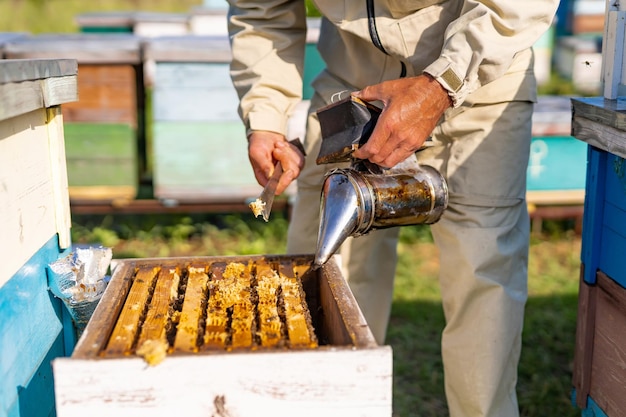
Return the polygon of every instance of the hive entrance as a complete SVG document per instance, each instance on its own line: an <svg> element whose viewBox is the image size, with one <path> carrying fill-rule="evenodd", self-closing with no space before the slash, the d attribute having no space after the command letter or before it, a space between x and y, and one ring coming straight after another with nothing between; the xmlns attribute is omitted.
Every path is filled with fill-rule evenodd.
<svg viewBox="0 0 626 417"><path fill-rule="evenodd" d="M195 352L219 350L279 348L302 349L316 348L318 344L302 283L310 265L291 262L272 262L260 260L245 263L233 262L191 263L184 265L151 266L147 265L138 266L131 277L132 283L108 341L100 355L105 357L140 354Z"/></svg>

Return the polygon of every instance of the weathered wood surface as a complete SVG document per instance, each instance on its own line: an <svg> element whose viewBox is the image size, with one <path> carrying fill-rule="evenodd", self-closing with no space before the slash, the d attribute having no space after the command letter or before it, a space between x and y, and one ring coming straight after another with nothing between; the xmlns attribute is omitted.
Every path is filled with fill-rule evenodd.
<svg viewBox="0 0 626 417"><path fill-rule="evenodd" d="M162 341L166 340L167 324L170 317L169 307L176 299L178 292L177 292L180 281L180 274L181 272L179 268L167 268L160 271L154 291L152 295L149 308L145 319L143 323L140 335L137 344L140 348L147 340Z"/></svg>
<svg viewBox="0 0 626 417"><path fill-rule="evenodd" d="M207 298L206 292L209 279L207 273L206 268L199 265L188 268L188 276L184 299L174 346L175 351L180 352L197 352L199 333L199 325L203 308L203 303Z"/></svg>
<svg viewBox="0 0 626 417"><path fill-rule="evenodd" d="M6 43L4 49L5 57L16 59L33 59L48 58L59 59L66 58L78 60L79 64L109 64L122 63L138 65L142 63L141 44L141 39L133 35L121 34L94 35L86 34L60 34L58 35L43 35L20 38Z"/></svg>
<svg viewBox="0 0 626 417"><path fill-rule="evenodd" d="M78 66L77 61L73 59L68 59L50 60L46 59L32 60L7 60L0 61L0 84L12 83L17 82L38 80L55 77L62 77L76 75Z"/></svg>
<svg viewBox="0 0 626 417"><path fill-rule="evenodd" d="M59 137L48 137L55 129L47 127L47 112L43 108L0 122L0 178L4 184L3 191L0 195L0 228L2 235L0 242L0 252L3 260L0 264L0 285L7 281L41 246L57 233L62 233L64 243L68 242L69 230L57 230L56 207L69 203L62 194L55 195L55 190L62 190L62 183L56 184L52 181L61 181L61 167L52 167L64 159L64 150L61 146L55 147L59 155L51 155L50 141L59 141ZM60 175L52 177L53 169ZM60 217L66 211L57 213Z"/></svg>
<svg viewBox="0 0 626 417"><path fill-rule="evenodd" d="M67 103L78 100L77 89L77 65L75 60L41 60L29 61L1 60L0 65L0 121L39 109Z"/></svg>
<svg viewBox="0 0 626 417"><path fill-rule="evenodd" d="M58 236L60 248L67 248L71 246L71 237L69 231L71 227L71 215L69 201L67 166L65 154L64 129L63 119L60 106L54 106L46 109L46 113L48 136L48 143L51 167L50 176L53 188L52 193L54 197L54 208L56 228Z"/></svg>
<svg viewBox="0 0 626 417"><path fill-rule="evenodd" d="M574 366L573 369L573 386L576 391L576 405L582 409L586 408L587 400L590 391L591 379L591 370L593 355L593 349L595 329L597 294L597 286L587 284L584 280L584 263L581 267L579 284L578 311L576 329Z"/></svg>
<svg viewBox="0 0 626 417"><path fill-rule="evenodd" d="M590 395L608 416L621 416L626 415L626 397L623 390L626 385L626 334L623 330L626 326L626 290L602 272L599 272L597 280L598 284L593 347L593 357L592 361Z"/></svg>
<svg viewBox="0 0 626 417"><path fill-rule="evenodd" d="M64 106L64 114L67 122L91 122L124 123L136 128L138 121L138 103L137 94L138 90L137 79L137 69L131 65L99 65L81 64L78 73L78 92L80 101Z"/></svg>
<svg viewBox="0 0 626 417"><path fill-rule="evenodd" d="M608 152L618 155L622 157L626 157L626 98L619 98L615 100L607 100L601 97L595 97L591 98L572 99L573 109L572 135L578 139Z"/></svg>
<svg viewBox="0 0 626 417"><path fill-rule="evenodd" d="M348 348L283 352L230 353L223 355L204 354L168 356L157 366L149 366L140 358L93 360L62 358L53 362L58 417L92 416L147 417L179 415L182 409L187 417L223 416L254 417L265 415L310 417L390 417L392 393L392 360L390 347L356 349Z"/></svg>
<svg viewBox="0 0 626 417"><path fill-rule="evenodd" d="M129 292L119 319L117 321L106 349L107 355L123 355L128 353L134 347L135 339L135 335L138 331L139 317L144 314L144 306L146 306L150 296L154 281L159 271L159 267L145 267L138 271Z"/></svg>
<svg viewBox="0 0 626 417"><path fill-rule="evenodd" d="M144 45L144 53L145 59L160 62L198 62L229 63L232 56L228 37L225 32L222 36L193 36L157 37L146 41Z"/></svg>
<svg viewBox="0 0 626 417"><path fill-rule="evenodd" d="M620 86L623 82L624 49L626 32L626 11L612 10L607 10L606 17L606 27L603 40L603 73L604 87L603 96L607 99L617 99L619 94ZM612 2L607 2L607 7L611 9Z"/></svg>

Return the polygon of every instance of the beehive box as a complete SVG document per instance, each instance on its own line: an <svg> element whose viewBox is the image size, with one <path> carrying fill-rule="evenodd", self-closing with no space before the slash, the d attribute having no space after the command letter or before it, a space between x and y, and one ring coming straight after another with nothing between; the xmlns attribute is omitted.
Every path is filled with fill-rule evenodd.
<svg viewBox="0 0 626 417"><path fill-rule="evenodd" d="M134 198L137 194L140 165L139 150L143 141L143 76L140 40L132 35L112 34L82 34L78 35L44 35L21 38L5 45L5 53L8 58L22 59L53 58L66 58L77 59L79 66L78 79L79 101L68 105L64 109L68 175L71 200L126 200Z"/></svg>
<svg viewBox="0 0 626 417"><path fill-rule="evenodd" d="M573 99L573 135L589 146L587 166L587 179L582 240L579 297L573 377L576 404L580 407L584 417L614 417L626 415L626 398L623 394L623 388L626 383L626 368L622 365L626 359L626 267L623 260L626 248L626 101L622 96L616 100L607 100L602 97Z"/></svg>
<svg viewBox="0 0 626 417"><path fill-rule="evenodd" d="M110 283L71 358L58 359L53 363L58 416L62 417L83 415L98 416L161 416L180 415L204 417L213 415L242 417L266 415L289 416L391 416L392 359L390 347L377 345L335 261L316 271L311 269L312 256L258 256L244 257L207 257L122 260L116 268ZM167 349L167 355L160 362L159 349ZM228 302L232 289L237 296Z"/></svg>
<svg viewBox="0 0 626 417"><path fill-rule="evenodd" d="M154 73L152 101L152 123L153 129L151 163L153 174L153 191L156 199L186 202L244 202L246 198L258 194L260 190L248 161L245 129L237 113L238 98L229 76L230 48L227 37L191 36L178 36L149 39L145 45L145 58L147 65L154 65Z"/></svg>
<svg viewBox="0 0 626 417"><path fill-rule="evenodd" d="M55 357L67 354L74 347L72 324L60 301L49 293L46 272L47 264L56 261L71 246L70 231L71 223L66 171L61 105L77 99L77 63L72 60L0 60L0 376L0 415L13 417L43 415L54 415L54 394L50 361Z"/></svg>

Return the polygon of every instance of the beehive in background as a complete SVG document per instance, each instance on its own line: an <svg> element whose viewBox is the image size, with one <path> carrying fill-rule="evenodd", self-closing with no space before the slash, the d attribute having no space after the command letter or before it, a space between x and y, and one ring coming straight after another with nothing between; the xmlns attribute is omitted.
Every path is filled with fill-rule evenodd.
<svg viewBox="0 0 626 417"><path fill-rule="evenodd" d="M142 58L139 39L131 35L114 35L83 34L79 35L45 35L20 38L5 45L5 57L10 58L69 58L78 60L79 67L78 76L79 101L65 106L65 126L67 163L71 200L114 200L135 198L138 188L139 171L143 168L139 150L143 145L144 104Z"/></svg>
<svg viewBox="0 0 626 417"><path fill-rule="evenodd" d="M229 76L230 48L227 37L192 36L184 37L152 38L145 43L145 59L154 63L154 78L152 88L152 126L151 163L153 175L153 191L155 198L163 200L190 201L242 201L260 191L248 162L245 130L237 112L238 98Z"/></svg>
<svg viewBox="0 0 626 417"><path fill-rule="evenodd" d="M188 417L217 415L245 417L268 415L312 417L321 415L343 417L370 416L391 417L392 360L390 347L377 345L334 259L318 271L311 270L312 256L257 255L251 256L138 259L121 260L99 305L71 357L54 361L54 371L57 412L60 417L87 414L94 416L154 416L177 415L182 409Z"/></svg>
<svg viewBox="0 0 626 417"><path fill-rule="evenodd" d="M22 37L26 36L27 35L23 33L11 32L0 32L0 59L4 59L4 48L5 46L8 42L16 40Z"/></svg>

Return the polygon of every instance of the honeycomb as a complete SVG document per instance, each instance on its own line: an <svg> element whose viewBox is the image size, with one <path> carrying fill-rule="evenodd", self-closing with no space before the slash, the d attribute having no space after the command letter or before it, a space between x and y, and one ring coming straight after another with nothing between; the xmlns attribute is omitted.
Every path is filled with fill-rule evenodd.
<svg viewBox="0 0 626 417"><path fill-rule="evenodd" d="M136 355L142 356L150 364L157 364L169 354L218 351L272 349L310 349L318 347L318 341L315 333L300 276L307 270L302 266L247 261L249 262L215 262L204 265L191 264L178 266L139 266L135 268L131 286L108 340L100 356L109 357Z"/></svg>

